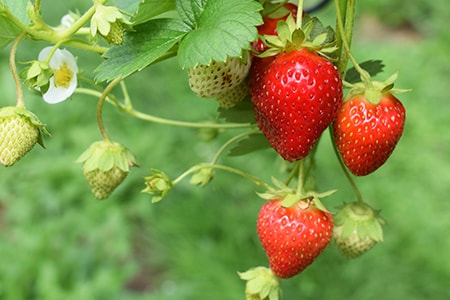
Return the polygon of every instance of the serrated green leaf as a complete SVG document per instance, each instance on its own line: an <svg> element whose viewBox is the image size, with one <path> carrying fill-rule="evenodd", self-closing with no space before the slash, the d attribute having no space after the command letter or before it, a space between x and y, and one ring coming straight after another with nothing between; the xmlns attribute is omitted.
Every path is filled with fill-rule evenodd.
<svg viewBox="0 0 450 300"><path fill-rule="evenodd" d="M223 108L219 108L218 111L219 113L218 118L224 120L229 123L256 123L255 119L252 105L248 98L242 101L233 107L227 109Z"/></svg>
<svg viewBox="0 0 450 300"><path fill-rule="evenodd" d="M264 135L260 134L255 134L251 135L247 138L240 141L239 142L236 147L232 148L229 153L228 155L231 156L239 156L244 155L260 150L268 148L270 148L270 145Z"/></svg>
<svg viewBox="0 0 450 300"><path fill-rule="evenodd" d="M196 20L198 20L201 14L204 9L204 7L208 1L206 0L176 0L176 4L177 10L182 20L192 28L194 28L196 24Z"/></svg>
<svg viewBox="0 0 450 300"><path fill-rule="evenodd" d="M224 61L229 57L240 57L242 53L242 49L250 49L250 43L258 38L256 26L262 24L262 19L259 12L262 8L258 2L250 0L177 0L177 8L183 21L193 29L183 39L180 44L178 54L179 63L181 67L189 69L199 65L209 65L211 61Z"/></svg>
<svg viewBox="0 0 450 300"><path fill-rule="evenodd" d="M361 68L362 68L368 72L370 76L374 76L378 74L383 71L385 65L383 64L382 60L369 60L359 64ZM349 82L350 83L356 83L361 81L359 73L358 73L354 67L353 67L346 71L345 81Z"/></svg>
<svg viewBox="0 0 450 300"><path fill-rule="evenodd" d="M135 27L135 32L131 32L127 33L123 44L118 46L113 47L105 53L106 60L96 69L97 74L96 81L109 81L119 77L124 78L137 71L139 71L165 56L174 46L190 29L181 20L165 18L163 19L154 19Z"/></svg>
<svg viewBox="0 0 450 300"><path fill-rule="evenodd" d="M139 5L136 13L131 20L134 25L142 24L159 15L166 12L173 10L176 8L175 4L175 0L143 0Z"/></svg>

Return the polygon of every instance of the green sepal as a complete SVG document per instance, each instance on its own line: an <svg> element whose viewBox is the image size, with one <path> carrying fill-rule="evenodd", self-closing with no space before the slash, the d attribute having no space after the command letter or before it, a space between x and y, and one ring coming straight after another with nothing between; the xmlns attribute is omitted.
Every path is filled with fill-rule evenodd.
<svg viewBox="0 0 450 300"><path fill-rule="evenodd" d="M33 113L25 108L20 106L9 106L1 108L0 109L0 118L5 117L11 117L17 115L21 117L26 119L31 122L31 124L37 128L39 133L37 143L43 147L44 149L45 147L43 140L43 134L48 135L46 136L51 136L47 129L46 130L45 124L41 122L37 116Z"/></svg>
<svg viewBox="0 0 450 300"><path fill-rule="evenodd" d="M161 171L156 169L151 169L152 175L144 178L147 187L141 191L149 194L153 196L152 199L152 204L161 201L170 191L173 185L173 184L168 175Z"/></svg>
<svg viewBox="0 0 450 300"><path fill-rule="evenodd" d="M130 150L118 143L104 140L103 140L92 143L90 147L80 155L76 161L78 163L83 163L83 168L84 172L89 172L98 169L102 172L105 172L113 168L117 167L125 172L129 172L129 166L136 166L136 159Z"/></svg>
<svg viewBox="0 0 450 300"><path fill-rule="evenodd" d="M335 39L335 34L333 30L330 26L324 27L318 18L314 17L315 18L303 17L304 23L303 28L297 28L296 23L292 15L289 15L285 22L282 20L277 23L277 35L264 35L260 38L270 47L265 51L257 56L262 57L266 57L278 54L284 52L288 52L294 50L307 49L310 51L316 52L329 59L332 60L334 59L333 55L337 49Z"/></svg>
<svg viewBox="0 0 450 300"><path fill-rule="evenodd" d="M195 185L201 185L199 186L204 187L212 180L213 180L215 174L213 168L209 167L202 167L202 168L195 173L194 173L189 182L190 184Z"/></svg>
<svg viewBox="0 0 450 300"><path fill-rule="evenodd" d="M339 207L339 209L334 218L334 222L335 226L342 226L342 238L347 238L355 232L355 231L362 240L367 236L377 242L383 242L383 232L382 227L386 222L380 215L380 211L375 210L366 203L353 202L351 203L346 203Z"/></svg>
<svg viewBox="0 0 450 300"><path fill-rule="evenodd" d="M273 273L269 268L263 267L255 267L257 268L252 268L247 271L241 273L237 272L241 279L246 281L246 285L245 292L247 300L278 300L281 292L280 284L279 280Z"/></svg>

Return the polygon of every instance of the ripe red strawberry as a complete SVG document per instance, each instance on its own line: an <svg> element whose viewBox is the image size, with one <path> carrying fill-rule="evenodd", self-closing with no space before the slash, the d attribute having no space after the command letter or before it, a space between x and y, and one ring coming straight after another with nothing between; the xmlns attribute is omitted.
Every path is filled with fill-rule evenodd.
<svg viewBox="0 0 450 300"><path fill-rule="evenodd" d="M384 92L376 99L378 103L371 103L364 94L358 94L353 96L343 104L333 125L333 129L335 144L340 153L344 163L347 167L354 175L361 176L367 175L373 172L383 165L392 153L403 132L406 114L403 106L400 101L389 92Z"/></svg>
<svg viewBox="0 0 450 300"><path fill-rule="evenodd" d="M282 278L289 278L298 274L311 264L328 244L332 236L333 230L333 222L331 214L319 209L310 202L300 201L292 206L286 208L281 205L282 199L276 198L265 203L260 210L257 222L257 230L260 240L269 260L270 268L277 277Z"/></svg>
<svg viewBox="0 0 450 300"><path fill-rule="evenodd" d="M342 102L342 82L337 69L331 62L315 53L303 49L282 53L274 58L266 58L253 61L253 65L250 71L250 92L255 113L255 118L259 127L266 137L271 145L285 160L294 161L304 158L311 150L322 133L335 118Z"/></svg>

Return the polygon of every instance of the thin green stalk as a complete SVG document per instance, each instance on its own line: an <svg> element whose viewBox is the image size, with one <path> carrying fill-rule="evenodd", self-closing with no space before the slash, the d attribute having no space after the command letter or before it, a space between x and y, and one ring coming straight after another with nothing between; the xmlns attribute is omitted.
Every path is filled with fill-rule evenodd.
<svg viewBox="0 0 450 300"><path fill-rule="evenodd" d="M346 53L346 56L349 58L353 65L360 75L362 80L366 85L368 87L372 87L373 85L371 81L370 75L364 70L360 67L356 60L352 55L349 43L346 38L342 38L342 43L343 49ZM339 0L334 0L337 18L337 28L341 37L345 37L349 34L346 34L346 30L343 23L341 9L340 10ZM348 27L347 30L353 30L352 25L349 29ZM353 5L354 5L354 1L350 1ZM350 24L353 25L353 22Z"/></svg>
<svg viewBox="0 0 450 300"><path fill-rule="evenodd" d="M304 0L298 0L296 22L296 28L302 29L302 19L304 3Z"/></svg>
<svg viewBox="0 0 450 300"><path fill-rule="evenodd" d="M298 179L296 193L298 196L304 195L305 191L304 189L305 175L305 164L304 159L303 159L299 161L298 175Z"/></svg>
<svg viewBox="0 0 450 300"><path fill-rule="evenodd" d="M255 126L250 123L231 123L221 124L217 123L197 122L189 122L174 120L158 117L138 111L128 105L132 102L125 101L125 105L122 104L113 97L106 96L106 101L107 101L114 105L123 112L139 119L155 123L174 126L190 128L194 128L225 129L239 129L252 128ZM81 88L77 88L75 92L78 93L85 94L97 97L101 97L103 93L91 89Z"/></svg>
<svg viewBox="0 0 450 300"><path fill-rule="evenodd" d="M167 125L183 127L192 128L199 128L222 129L235 129L250 128L254 126L250 123L230 123L226 124L210 123L187 122L183 121L171 120L154 116L137 111L134 109L124 109L125 112L134 117L144 120L156 123Z"/></svg>
<svg viewBox="0 0 450 300"><path fill-rule="evenodd" d="M117 78L109 83L102 93L98 101L97 108L97 113L96 113L99 130L100 130L101 134L105 141L111 141L108 135L104 126L102 115L102 113L103 105L110 91L118 84L119 84L122 79L121 78Z"/></svg>
<svg viewBox="0 0 450 300"><path fill-rule="evenodd" d="M25 35L25 32L23 32L15 39L11 47L9 59L9 65L14 81L16 87L16 91L17 99L16 106L24 108L25 107L24 103L23 98L22 88L20 78L17 71L15 60L15 56L17 51L18 45L22 39Z"/></svg>
<svg viewBox="0 0 450 300"><path fill-rule="evenodd" d="M241 139L244 137L249 136L253 134L256 134L260 132L259 130L250 130L252 131L248 131L235 136L222 145L222 146L217 152L211 162L211 164L213 164L217 163L217 162L222 154L223 154L225 150L228 146Z"/></svg>
<svg viewBox="0 0 450 300"><path fill-rule="evenodd" d="M263 181L258 178L243 171L229 166L224 165L212 164L200 164L194 166L190 168L171 182L173 183L171 184L175 185L182 181L183 179L201 169L206 168L217 169L222 170L239 175L247 179L248 179L254 183L258 186L265 188L267 190L273 190L273 188Z"/></svg>
<svg viewBox="0 0 450 300"><path fill-rule="evenodd" d="M354 193L358 203L363 203L363 198L361 193L359 189L353 179L350 173L344 163L336 146L335 147L335 142L331 127L329 127L329 131L331 140L333 147L334 152L340 165L340 166Z"/></svg>

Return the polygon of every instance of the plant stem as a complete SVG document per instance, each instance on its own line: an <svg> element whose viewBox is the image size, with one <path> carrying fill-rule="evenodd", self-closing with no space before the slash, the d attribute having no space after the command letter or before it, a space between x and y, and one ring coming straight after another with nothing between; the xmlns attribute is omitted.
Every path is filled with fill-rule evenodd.
<svg viewBox="0 0 450 300"><path fill-rule="evenodd" d="M172 182L173 185L176 185L189 175L201 169L206 168L218 169L230 172L241 176L247 179L248 179L254 183L258 186L262 187L268 190L273 190L273 188L258 178L247 173L241 170L228 166L224 165L212 164L208 164L204 163L206 164L199 164L194 166L190 168L174 180Z"/></svg>
<svg viewBox="0 0 450 300"><path fill-rule="evenodd" d="M336 156L340 166L354 193L358 203L362 204L363 202L363 198L361 193L348 170L343 162L339 152L335 144L335 142L333 134L331 129L331 125L330 124L329 131L331 140L333 147L334 152Z"/></svg>
<svg viewBox="0 0 450 300"><path fill-rule="evenodd" d="M140 112L134 109L124 109L125 112L137 118L148 121L161 124L168 125L183 127L192 128L199 128L222 129L231 129L250 128L254 126L250 123L230 123L226 124L210 123L189 122L173 120L162 118Z"/></svg>
<svg viewBox="0 0 450 300"><path fill-rule="evenodd" d="M369 88L373 86L370 76L365 70L360 67L356 60L353 56L351 52L349 42L347 39L349 38L351 39L353 28L353 21L348 21L347 19L355 17L353 13L348 16L346 14L346 19L347 31L351 33L346 33L346 28L344 28L344 24L342 18L342 14L339 2L339 0L334 0L337 18L337 28L341 37L342 44L345 54L345 59L348 57L357 71L360 75L363 82ZM354 6L354 1L350 0L349 3ZM345 66L340 66L341 68L345 68ZM347 7L347 13L349 10Z"/></svg>
<svg viewBox="0 0 450 300"><path fill-rule="evenodd" d="M14 41L11 47L9 59L9 65L14 81L16 88L16 93L17 97L16 102L16 106L19 107L24 108L25 106L23 99L23 96L21 83L17 70L15 60L15 56L17 51L18 45L22 39L25 35L25 32L22 32Z"/></svg>
<svg viewBox="0 0 450 300"><path fill-rule="evenodd" d="M258 130L251 130L237 135L230 139L224 144L222 146L217 152L211 162L211 164L215 164L228 146L237 141L243 138L243 137L250 136L250 135L260 133L260 131Z"/></svg>
<svg viewBox="0 0 450 300"><path fill-rule="evenodd" d="M296 22L296 28L301 29L302 27L302 20L303 12L304 0L298 0Z"/></svg>
<svg viewBox="0 0 450 300"><path fill-rule="evenodd" d="M299 166L298 167L298 180L297 185L296 194L300 196L300 195L304 195L304 190L305 172L305 164L304 160L306 159L303 159L298 162Z"/></svg>
<svg viewBox="0 0 450 300"><path fill-rule="evenodd" d="M102 115L102 113L103 105L110 91L118 84L119 84L122 79L121 78L117 78L109 83L108 85L103 91L98 101L97 107L97 111L96 113L99 130L100 130L101 134L105 141L111 142L111 141L108 135L104 126Z"/></svg>

